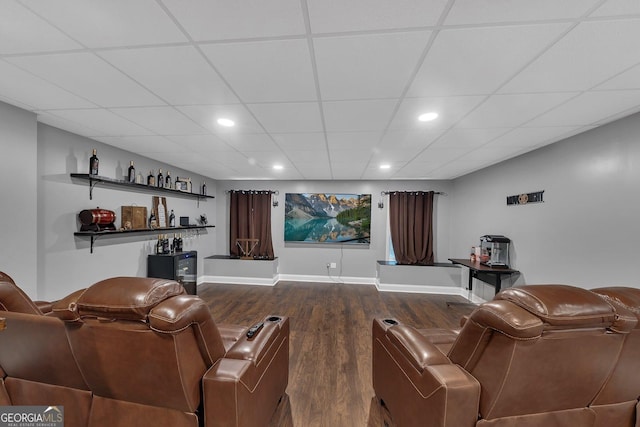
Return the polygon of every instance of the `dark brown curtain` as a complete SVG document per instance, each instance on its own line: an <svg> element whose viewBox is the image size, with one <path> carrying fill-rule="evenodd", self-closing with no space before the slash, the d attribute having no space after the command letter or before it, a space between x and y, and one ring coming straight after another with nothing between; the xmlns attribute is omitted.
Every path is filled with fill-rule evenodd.
<svg viewBox="0 0 640 427"><path fill-rule="evenodd" d="M390 222L390 228L392 244L398 264L429 265L434 264L433 237L432 227L434 192L389 192Z"/></svg>
<svg viewBox="0 0 640 427"><path fill-rule="evenodd" d="M243 256L242 252L237 244L237 239L241 239L246 238L259 240L257 245L253 250L251 255L265 259L274 259L274 254L272 242L271 225L271 191L231 191L230 196L230 254L233 256Z"/></svg>

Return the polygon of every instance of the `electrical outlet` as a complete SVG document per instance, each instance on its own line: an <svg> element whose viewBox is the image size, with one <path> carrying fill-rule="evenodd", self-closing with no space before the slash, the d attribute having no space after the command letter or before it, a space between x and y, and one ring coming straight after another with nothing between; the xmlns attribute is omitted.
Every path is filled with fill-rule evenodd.
<svg viewBox="0 0 640 427"><path fill-rule="evenodd" d="M333 269L337 268L337 264L335 262L331 262L333 263L330 263L330 268Z"/></svg>

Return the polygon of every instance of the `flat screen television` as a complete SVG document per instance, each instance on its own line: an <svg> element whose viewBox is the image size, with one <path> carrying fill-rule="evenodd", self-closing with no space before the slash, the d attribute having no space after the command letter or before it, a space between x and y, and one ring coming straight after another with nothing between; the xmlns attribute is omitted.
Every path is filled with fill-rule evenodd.
<svg viewBox="0 0 640 427"><path fill-rule="evenodd" d="M370 244L371 202L371 194L299 193L286 193L285 200L284 237L285 242L319 243L328 244Z"/></svg>

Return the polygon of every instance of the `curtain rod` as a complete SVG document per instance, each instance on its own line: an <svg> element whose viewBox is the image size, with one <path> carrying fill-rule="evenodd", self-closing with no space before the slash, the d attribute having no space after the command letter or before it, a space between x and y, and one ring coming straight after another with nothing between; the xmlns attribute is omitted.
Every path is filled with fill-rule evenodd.
<svg viewBox="0 0 640 427"><path fill-rule="evenodd" d="M279 191L277 190L226 190L225 193L228 194L235 192L243 193L243 192L247 193L256 192L268 192L272 194L279 195Z"/></svg>
<svg viewBox="0 0 640 427"><path fill-rule="evenodd" d="M413 191L383 191L381 192L381 196L387 195L391 193L398 192L406 192L410 193L421 192L428 192L424 190L415 190ZM446 196L447 194L448 193L438 191L434 191L434 194L438 195L442 195Z"/></svg>

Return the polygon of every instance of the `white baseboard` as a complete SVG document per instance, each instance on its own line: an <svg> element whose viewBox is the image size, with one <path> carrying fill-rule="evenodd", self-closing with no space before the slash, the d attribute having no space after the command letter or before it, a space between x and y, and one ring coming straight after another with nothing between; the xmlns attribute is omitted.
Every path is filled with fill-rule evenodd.
<svg viewBox="0 0 640 427"><path fill-rule="evenodd" d="M359 284L375 285L375 278L371 277L344 277L321 275L306 275L284 274L279 274L278 280L283 281L296 281L307 282L330 283Z"/></svg>
<svg viewBox="0 0 640 427"><path fill-rule="evenodd" d="M271 279L269 278L247 277L225 276L216 276L206 275L202 277L202 283L221 283L228 284L251 285L270 286L274 286L279 281L277 276Z"/></svg>

